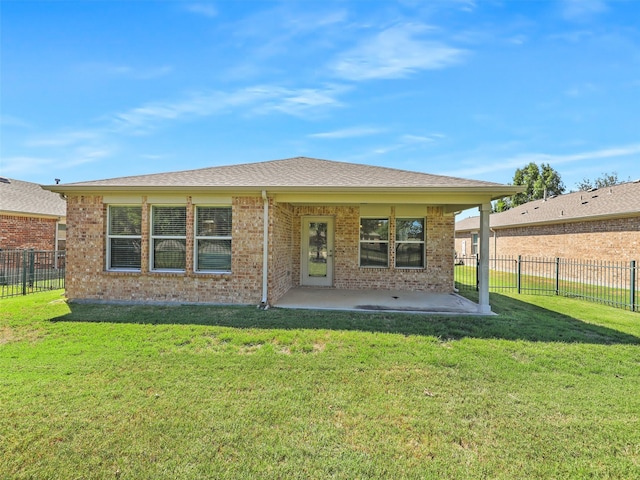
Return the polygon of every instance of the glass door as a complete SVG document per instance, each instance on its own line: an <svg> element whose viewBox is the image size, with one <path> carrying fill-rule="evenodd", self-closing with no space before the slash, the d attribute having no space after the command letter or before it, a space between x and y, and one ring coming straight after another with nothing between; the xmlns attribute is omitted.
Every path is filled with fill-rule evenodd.
<svg viewBox="0 0 640 480"><path fill-rule="evenodd" d="M333 217L304 217L302 225L302 236L301 283L305 286L333 286L333 253L334 247L333 242L334 228Z"/></svg>

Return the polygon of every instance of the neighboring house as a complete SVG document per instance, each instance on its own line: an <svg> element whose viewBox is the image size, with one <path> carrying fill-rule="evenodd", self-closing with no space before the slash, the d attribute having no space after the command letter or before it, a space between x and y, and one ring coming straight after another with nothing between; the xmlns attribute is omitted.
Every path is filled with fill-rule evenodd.
<svg viewBox="0 0 640 480"><path fill-rule="evenodd" d="M60 194L45 190L38 184L12 179L0 177L0 250L26 249L45 250L65 250L66 220L66 202Z"/></svg>
<svg viewBox="0 0 640 480"><path fill-rule="evenodd" d="M490 237L489 241L490 257L514 255L609 261L623 261L640 260L640 180L587 191L581 191L529 202L506 211L490 215ZM456 222L456 235L455 246L458 257L476 254L479 241L479 217L471 217Z"/></svg>
<svg viewBox="0 0 640 480"><path fill-rule="evenodd" d="M386 168L299 157L290 159L49 186L48 190L66 194L68 206L67 296L71 299L115 301L155 301L242 304L274 303L292 287L311 286L344 289L375 289L444 292L453 292L454 212L481 204L488 217L491 200L520 191L518 187ZM488 312L488 289L478 310Z"/></svg>

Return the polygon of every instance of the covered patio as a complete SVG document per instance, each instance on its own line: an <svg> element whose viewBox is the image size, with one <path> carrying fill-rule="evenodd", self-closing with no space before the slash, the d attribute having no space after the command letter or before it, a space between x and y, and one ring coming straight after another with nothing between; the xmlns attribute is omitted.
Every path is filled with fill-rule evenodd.
<svg viewBox="0 0 640 480"><path fill-rule="evenodd" d="M431 293L395 290L354 290L314 287L298 287L291 289L272 306L279 308L325 310L410 312L408 313L469 315L486 314L479 312L479 305L455 293Z"/></svg>

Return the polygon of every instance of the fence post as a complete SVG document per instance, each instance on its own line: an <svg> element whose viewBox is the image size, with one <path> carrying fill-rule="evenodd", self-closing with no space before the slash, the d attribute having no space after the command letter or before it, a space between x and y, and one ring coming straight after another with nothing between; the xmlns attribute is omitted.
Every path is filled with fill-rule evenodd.
<svg viewBox="0 0 640 480"><path fill-rule="evenodd" d="M517 260L517 293L520 294L521 292L521 255L518 255Z"/></svg>
<svg viewBox="0 0 640 480"><path fill-rule="evenodd" d="M475 255L476 259L476 291L479 291L480 275L480 263L479 254L477 254Z"/></svg>
<svg viewBox="0 0 640 480"><path fill-rule="evenodd" d="M636 272L637 274L636 267L636 261L632 260L630 264L630 305L631 311L636 311Z"/></svg>
<svg viewBox="0 0 640 480"><path fill-rule="evenodd" d="M555 294L559 296L559 282L560 274L559 276L560 264L560 258L556 256L555 269Z"/></svg>
<svg viewBox="0 0 640 480"><path fill-rule="evenodd" d="M35 272L35 259L36 255L34 249L30 249L29 252L29 276L28 283L30 288L34 286Z"/></svg>
<svg viewBox="0 0 640 480"><path fill-rule="evenodd" d="M22 255L22 295L26 295L27 293L27 284L28 252L25 250L23 250Z"/></svg>

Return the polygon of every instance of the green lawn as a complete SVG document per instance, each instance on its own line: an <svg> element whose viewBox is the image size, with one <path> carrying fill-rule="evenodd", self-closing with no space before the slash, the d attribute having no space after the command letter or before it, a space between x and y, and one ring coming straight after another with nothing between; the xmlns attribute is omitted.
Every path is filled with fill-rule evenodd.
<svg viewBox="0 0 640 480"><path fill-rule="evenodd" d="M557 285L553 272L548 272L549 276L539 276L524 274L520 275L520 289L524 294L554 295L558 286L558 294L562 296L583 299L621 308L630 309L631 301L631 283L629 279L615 278L612 272L623 275L622 268L610 270L610 283L617 283L620 287L606 286L606 282L602 279L594 283L585 283L560 278ZM490 269L490 292L507 292L516 293L518 284L517 273L510 271ZM464 291L476 290L476 266L455 265L455 280L457 288ZM588 279L588 272L583 274ZM636 295L640 294L636 287Z"/></svg>
<svg viewBox="0 0 640 480"><path fill-rule="evenodd" d="M0 478L236 478L393 478L638 478L640 471L640 314L560 297L490 295L497 317L455 317L381 313L322 312L251 308L67 305L58 291L0 300Z"/></svg>

